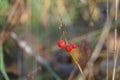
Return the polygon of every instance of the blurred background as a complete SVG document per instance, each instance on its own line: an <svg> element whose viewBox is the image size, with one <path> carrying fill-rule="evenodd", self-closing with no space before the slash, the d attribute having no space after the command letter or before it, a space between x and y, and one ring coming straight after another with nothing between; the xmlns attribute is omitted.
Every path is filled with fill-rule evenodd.
<svg viewBox="0 0 120 80"><path fill-rule="evenodd" d="M8 37L4 40L3 47L4 63L6 71L10 80L77 80L77 79L81 74L77 66L72 59L68 52L65 51L65 49L62 49L57 46L57 42L62 39L63 35L63 31L61 29L61 24L64 23L64 27L66 32L66 38L69 43L76 43L79 49L80 63L79 63L84 71L86 65L90 58L100 37L100 35L104 29L106 21L107 15L106 9L108 9L111 15L114 14L114 9L112 9L112 4L115 2L111 0L108 1L109 7L109 8L105 7L107 6L106 0L0 0L0 35L1 33L1 36L3 31L10 32ZM104 40L104 44L102 46L102 50L98 53L100 53L94 63L93 62L94 65L88 75L86 75L87 80L105 80L106 78L106 51L108 48L109 56L109 77L108 75L109 80L113 79L112 78L113 59L114 39L113 31L114 25L114 20L111 20L111 24L112 28L110 29L108 37ZM120 66L119 68L120 62L120 58L118 58L116 74L115 80L120 80ZM0 76L0 80L4 80L3 74L1 72ZM119 9L118 11L118 24L119 22ZM118 36L119 34L119 26L118 28ZM83 79L78 79L81 80L85 80Z"/></svg>

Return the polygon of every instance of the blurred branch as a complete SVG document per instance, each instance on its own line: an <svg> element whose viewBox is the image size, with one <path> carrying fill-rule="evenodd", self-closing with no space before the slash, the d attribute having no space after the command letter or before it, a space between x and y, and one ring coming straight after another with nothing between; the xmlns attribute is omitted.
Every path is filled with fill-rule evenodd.
<svg viewBox="0 0 120 80"><path fill-rule="evenodd" d="M99 56L99 54L103 45L106 38L108 34L111 27L112 19L113 21L113 16L112 16L108 19L110 20L106 20L102 33L96 46L89 61L87 65L87 66L84 71L85 75L88 75L89 70L89 66L93 66L94 63ZM76 80L81 80L82 76L80 75L79 75ZM112 9L114 9L112 4L111 11L115 11Z"/></svg>
<svg viewBox="0 0 120 80"><path fill-rule="evenodd" d="M119 7L118 9L119 5L119 0L115 0L115 23L114 36L115 36L114 39L114 58L113 71L112 80L115 80L115 76L116 68L117 61L119 50L119 43L117 43L117 30L118 22L117 24L118 16L118 11ZM117 48L118 46L118 50Z"/></svg>
<svg viewBox="0 0 120 80"><path fill-rule="evenodd" d="M11 12L9 16L4 30L2 31L0 39L0 45L3 44L6 39L9 35L12 30L19 22L22 12L23 4L22 0L16 0L16 1L12 8Z"/></svg>
<svg viewBox="0 0 120 80"><path fill-rule="evenodd" d="M34 52L31 47L26 43L28 42L21 40L13 31L10 35L18 44L26 53L27 54L30 56L31 56L35 57L36 61L37 61L49 70L52 75L57 79L55 80L63 80L61 79L60 78L52 69L47 61L42 57L38 54L34 53Z"/></svg>
<svg viewBox="0 0 120 80"><path fill-rule="evenodd" d="M89 61L87 66L88 68L91 64L92 66L98 57L101 49L107 36L109 31L111 27L111 20L108 21L110 22L106 22L103 30L99 40L95 48ZM87 75L89 70L88 69L87 67L86 69L84 71L85 75ZM80 77L80 75L78 79L77 77L77 80L81 80L79 79Z"/></svg>
<svg viewBox="0 0 120 80"><path fill-rule="evenodd" d="M9 35L11 31L16 24L18 24L22 11L22 2L21 4L22 0L16 0L16 1L12 9L11 13L8 18L8 20L6 24L5 28L2 32L0 38L0 50L1 48L0 52L1 50L0 55L0 70L5 79L5 80L9 80L9 78L6 72L5 67L4 61L4 57L2 49L2 45L6 39Z"/></svg>

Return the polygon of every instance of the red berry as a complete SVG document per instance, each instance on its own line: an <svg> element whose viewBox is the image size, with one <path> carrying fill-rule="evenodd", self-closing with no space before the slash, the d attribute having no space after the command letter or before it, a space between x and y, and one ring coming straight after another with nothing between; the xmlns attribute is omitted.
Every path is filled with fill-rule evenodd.
<svg viewBox="0 0 120 80"><path fill-rule="evenodd" d="M65 49L68 53L69 52L72 50L72 46L70 45L69 45L65 47Z"/></svg>
<svg viewBox="0 0 120 80"><path fill-rule="evenodd" d="M71 43L71 45L73 49L77 47L77 45L73 43L72 45Z"/></svg>
<svg viewBox="0 0 120 80"><path fill-rule="evenodd" d="M58 41L57 45L61 48L64 48L66 46L66 42L63 40L59 40L61 41Z"/></svg>

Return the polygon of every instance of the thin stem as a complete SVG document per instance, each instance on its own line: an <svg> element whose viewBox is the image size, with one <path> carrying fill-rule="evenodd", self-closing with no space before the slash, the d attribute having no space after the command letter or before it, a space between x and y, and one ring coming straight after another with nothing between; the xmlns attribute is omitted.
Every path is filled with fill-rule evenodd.
<svg viewBox="0 0 120 80"><path fill-rule="evenodd" d="M108 47L107 50L106 55L107 53L106 58L106 80L108 80L109 74L109 69L108 67L109 63L108 65L109 61L109 57L108 52ZM109 0L107 0L107 3L106 1L107 4L106 5L107 9L106 7L106 11L107 15L106 13L107 18L107 22L108 24L109 16Z"/></svg>
<svg viewBox="0 0 120 80"><path fill-rule="evenodd" d="M117 60L116 56L117 58L116 54L117 46L116 48L117 44L117 36L116 32L117 34L117 29L115 27L115 40L114 45L115 43L114 48L114 60L113 71L112 80L115 80L115 73L116 63L116 58Z"/></svg>
<svg viewBox="0 0 120 80"><path fill-rule="evenodd" d="M63 31L63 38L66 42L66 33L67 32Z"/></svg>
<svg viewBox="0 0 120 80"><path fill-rule="evenodd" d="M109 62L108 50L107 48L107 52L105 53L107 53L106 58L106 80L108 80L109 72L108 64Z"/></svg>
<svg viewBox="0 0 120 80"><path fill-rule="evenodd" d="M3 48L1 44L0 46L0 71L5 79L6 80L10 80L5 69L4 56L3 52Z"/></svg>
<svg viewBox="0 0 120 80"><path fill-rule="evenodd" d="M89 63L89 73L88 80L94 80L93 69L93 64L91 63Z"/></svg>
<svg viewBox="0 0 120 80"><path fill-rule="evenodd" d="M115 19L117 22L118 14L118 8L119 0L115 0ZM117 26L116 25L116 27L117 27Z"/></svg>
<svg viewBox="0 0 120 80"><path fill-rule="evenodd" d="M93 7L92 11L88 11L90 12L89 15L89 19L88 26L90 27L91 26L90 23L93 22L93 19L92 19L94 11L95 11L95 7ZM95 6L97 4L96 1L97 0L94 0ZM90 7L89 1L88 4Z"/></svg>
<svg viewBox="0 0 120 80"><path fill-rule="evenodd" d="M114 58L115 56L114 61L114 71L113 69L114 73L113 77L115 80L115 74L117 61L118 56L119 52L119 47L120 43L118 41L117 51L116 49L116 54L113 55L115 55Z"/></svg>
<svg viewBox="0 0 120 80"><path fill-rule="evenodd" d="M106 11L107 15L106 13L107 19L108 22L109 18L109 0L107 0L107 6L106 4L107 9L106 7Z"/></svg>
<svg viewBox="0 0 120 80"><path fill-rule="evenodd" d="M114 60L113 71L112 80L115 80L115 72L116 68L117 56L118 53L116 53L117 51L117 21L118 13L117 15L118 11L118 8L119 0L115 0L115 24L114 37L115 35L114 40L115 38L114 43Z"/></svg>
<svg viewBox="0 0 120 80"><path fill-rule="evenodd" d="M63 22L61 17L60 16L61 25L62 26L60 26L63 33L63 38L66 42L66 37L65 24Z"/></svg>
<svg viewBox="0 0 120 80"><path fill-rule="evenodd" d="M81 74L85 80L85 76L81 67L77 61L75 61L75 62L79 69L81 73Z"/></svg>
<svg viewBox="0 0 120 80"><path fill-rule="evenodd" d="M79 69L81 73L81 74L85 80L86 80L84 73L81 66L79 65L78 61L79 60L71 55L72 58L75 63Z"/></svg>
<svg viewBox="0 0 120 80"><path fill-rule="evenodd" d="M113 70L114 74L113 76L113 80L115 79L115 74L117 61L118 56L119 52L120 43L118 41L117 51L116 49L116 54L114 54L114 66Z"/></svg>

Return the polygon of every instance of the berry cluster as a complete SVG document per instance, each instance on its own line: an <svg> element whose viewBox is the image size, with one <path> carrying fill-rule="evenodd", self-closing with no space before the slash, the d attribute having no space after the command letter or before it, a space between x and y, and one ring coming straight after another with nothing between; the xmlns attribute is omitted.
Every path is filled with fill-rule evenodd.
<svg viewBox="0 0 120 80"><path fill-rule="evenodd" d="M66 48L64 49L68 52L73 51L71 50L77 47L77 45L73 43L74 44L66 45L66 41L62 40L59 40L57 44L58 46L58 47L62 48Z"/></svg>

